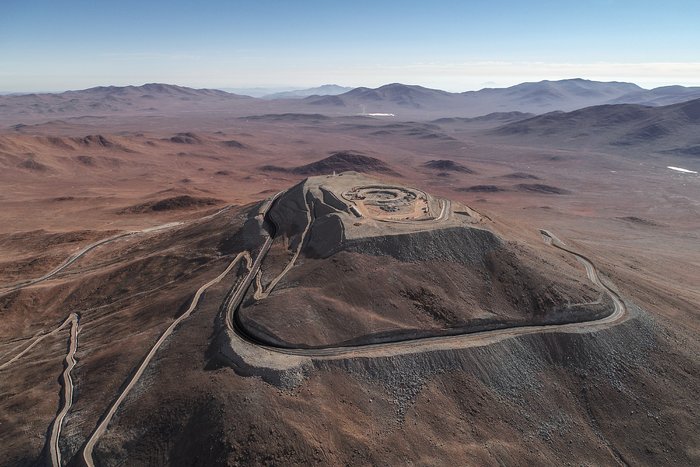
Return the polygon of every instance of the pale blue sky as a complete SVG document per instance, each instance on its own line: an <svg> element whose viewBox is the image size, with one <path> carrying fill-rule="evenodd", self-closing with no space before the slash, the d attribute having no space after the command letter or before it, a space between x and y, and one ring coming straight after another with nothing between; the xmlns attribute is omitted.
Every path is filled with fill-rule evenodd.
<svg viewBox="0 0 700 467"><path fill-rule="evenodd" d="M504 86L524 81L581 77L591 79L633 81L645 87L669 84L700 85L700 0L603 0L569 1L564 0L386 1L255 0L245 1L108 1L4 0L0 8L0 91L64 90L111 84L119 85L164 82L198 87L313 86L331 82L349 86L376 86L394 81L458 91L490 86Z"/></svg>

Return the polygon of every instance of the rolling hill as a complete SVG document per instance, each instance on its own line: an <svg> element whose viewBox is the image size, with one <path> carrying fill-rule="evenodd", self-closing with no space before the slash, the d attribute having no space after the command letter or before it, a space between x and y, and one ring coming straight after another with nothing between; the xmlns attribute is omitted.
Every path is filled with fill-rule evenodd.
<svg viewBox="0 0 700 467"><path fill-rule="evenodd" d="M311 96L332 96L345 93L350 91L354 88L350 87L341 86L334 84L326 84L321 86L305 89L286 91L273 93L262 96L263 99L273 100L276 99L300 99Z"/></svg>
<svg viewBox="0 0 700 467"><path fill-rule="evenodd" d="M693 155L692 149L700 144L700 99L690 101L661 107L653 107L630 104L605 105L589 107L571 112L555 112L504 125L492 130L492 134L518 139L547 137L563 145L612 146L644 147Z"/></svg>
<svg viewBox="0 0 700 467"><path fill-rule="evenodd" d="M645 90L635 84L619 82L602 82L579 79L569 79L557 81L544 81L520 84L506 88L487 88L477 91L454 93L412 85L394 83L375 88L360 87L346 93L334 96L332 102L325 96L311 96L302 101L317 108L327 106L330 113L337 112L338 106L361 113L392 113L400 117L419 119L429 117L477 117L492 113L518 112L540 114L556 111L570 111L591 106L612 103L643 103L647 105L658 105L682 102L699 96L697 88L674 87Z"/></svg>
<svg viewBox="0 0 700 467"><path fill-rule="evenodd" d="M320 114L332 117L362 114L371 116L377 114L404 120L433 120L443 118L472 118L486 116L507 119L524 117L524 112L539 115L555 111L568 112L587 107L608 104L640 104L655 106L675 104L700 97L700 89L677 86L645 90L632 83L590 81L580 79L517 84L507 88L491 88L460 93L450 92L413 85L394 83L374 88L361 87L349 90L335 85L328 85L307 90L273 94L261 99L210 89L195 89L174 85L153 83L140 86L103 86L82 90L57 93L10 95L0 96L0 122L7 126L57 119L166 114L172 116L190 115L194 113L209 115L214 112L240 117L258 114Z"/></svg>
<svg viewBox="0 0 700 467"><path fill-rule="evenodd" d="M190 111L198 109L209 110L225 108L237 103L252 100L248 97L211 89L197 89L167 84L151 83L140 86L103 86L80 90L57 93L31 94L0 96L0 109L4 117L24 121L32 119L59 118L113 115L125 115Z"/></svg>

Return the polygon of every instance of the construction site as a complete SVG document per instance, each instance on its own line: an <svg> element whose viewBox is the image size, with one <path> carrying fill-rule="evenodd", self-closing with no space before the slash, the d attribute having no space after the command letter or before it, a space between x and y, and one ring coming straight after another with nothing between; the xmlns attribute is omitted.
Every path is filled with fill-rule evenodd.
<svg viewBox="0 0 700 467"><path fill-rule="evenodd" d="M426 220L434 218L427 194L421 191L409 188L379 185L359 186L342 193L342 198L354 204L361 215L365 217L371 217L377 219L400 220Z"/></svg>

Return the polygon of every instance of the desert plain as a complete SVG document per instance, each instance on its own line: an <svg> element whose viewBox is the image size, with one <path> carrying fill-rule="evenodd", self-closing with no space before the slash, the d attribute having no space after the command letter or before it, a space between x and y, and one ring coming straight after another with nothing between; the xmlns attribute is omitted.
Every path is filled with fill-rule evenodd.
<svg viewBox="0 0 700 467"><path fill-rule="evenodd" d="M700 102L692 89L647 93L617 84L574 81L534 83L502 94L458 95L396 84L373 90L361 88L337 96L268 100L166 85L97 88L73 93L0 97L0 448L2 465L138 465L443 464L447 458L468 465L697 465L700 460L699 425L700 177Z"/></svg>

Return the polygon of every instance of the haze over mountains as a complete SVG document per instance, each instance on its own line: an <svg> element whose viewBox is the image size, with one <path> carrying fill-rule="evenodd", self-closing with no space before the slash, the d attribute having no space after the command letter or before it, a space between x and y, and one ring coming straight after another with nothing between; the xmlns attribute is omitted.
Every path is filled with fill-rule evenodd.
<svg viewBox="0 0 700 467"><path fill-rule="evenodd" d="M397 83L385 85L375 89L365 88L357 88L336 98L335 105L350 107L366 106L374 111L394 111L399 112L403 109L418 109L426 111L456 112L464 116L474 116L497 111L516 111L540 113L556 110L570 110L622 98L629 93L639 93L642 89L631 83L605 83L575 79L551 82L525 83L508 88L489 88L461 93L453 93L411 85L405 85ZM312 104L325 103L322 97L317 98L311 97L306 100Z"/></svg>
<svg viewBox="0 0 700 467"><path fill-rule="evenodd" d="M603 105L589 107L570 112L554 112L507 124L493 130L493 134L515 138L521 142L528 139L547 137L569 147L605 145L636 148L640 146L661 148L679 155L696 156L700 155L700 98L689 101L660 107L652 107L630 104Z"/></svg>
<svg viewBox="0 0 700 467"><path fill-rule="evenodd" d="M632 84L567 80L455 93L399 84L353 90L336 95L261 99L219 91L158 84L0 97L0 348L0 466L39 465L50 454L54 465L373 465L417 463L441 465L456 458L470 465L561 465L699 465L697 448L700 329L697 302L699 208L700 101L694 88L642 89Z"/></svg>
<svg viewBox="0 0 700 467"><path fill-rule="evenodd" d="M0 108L3 122L7 124L20 123L50 117L58 118L91 115L113 115L120 112L132 114L202 112L223 112L235 116L275 113L318 113L332 116L380 113L395 114L398 118L423 120L441 117L475 117L494 112L520 112L540 114L556 111L571 111L585 107L606 104L637 104L651 106L667 105L700 98L700 88L675 86L645 90L631 83L589 81L580 79L524 83L507 88L489 88L461 93L456 93L397 83L385 85L375 89L360 87L342 93L346 88L330 85L307 90L273 94L262 99L209 89L197 89L165 84L151 84L121 87L109 86L51 94L33 94L0 96Z"/></svg>
<svg viewBox="0 0 700 467"><path fill-rule="evenodd" d="M281 92L267 94L262 96L263 99L298 99L315 95L322 96L343 94L352 90L352 87L346 87L333 84L324 85L307 89L285 91Z"/></svg>
<svg viewBox="0 0 700 467"><path fill-rule="evenodd" d="M611 103L630 103L646 105L665 105L684 101L700 97L700 88L671 87L646 90L632 83L600 82L576 79L557 81L543 81L535 83L524 83L507 88L489 88L461 93L455 93L396 83L383 86L376 89L358 88L330 99L323 97L309 97L305 101L313 105L368 109L368 112L390 112L398 114L405 114L413 111L438 112L468 117L472 117L493 112L519 111L539 114L558 110L568 111L590 106Z"/></svg>
<svg viewBox="0 0 700 467"><path fill-rule="evenodd" d="M0 467L535 466L700 467L700 27L700 0L651 1L530 2L245 2L177 2L157 0L93 7L91 2L5 2L0 21L0 243Z"/></svg>
<svg viewBox="0 0 700 467"><path fill-rule="evenodd" d="M152 83L139 86L102 86L81 90L58 93L12 95L0 97L0 109L4 117L27 119L41 117L113 115L117 113L146 113L158 111L185 112L195 108L212 110L229 107L234 103L253 99L248 97L211 89L195 89L167 84Z"/></svg>

